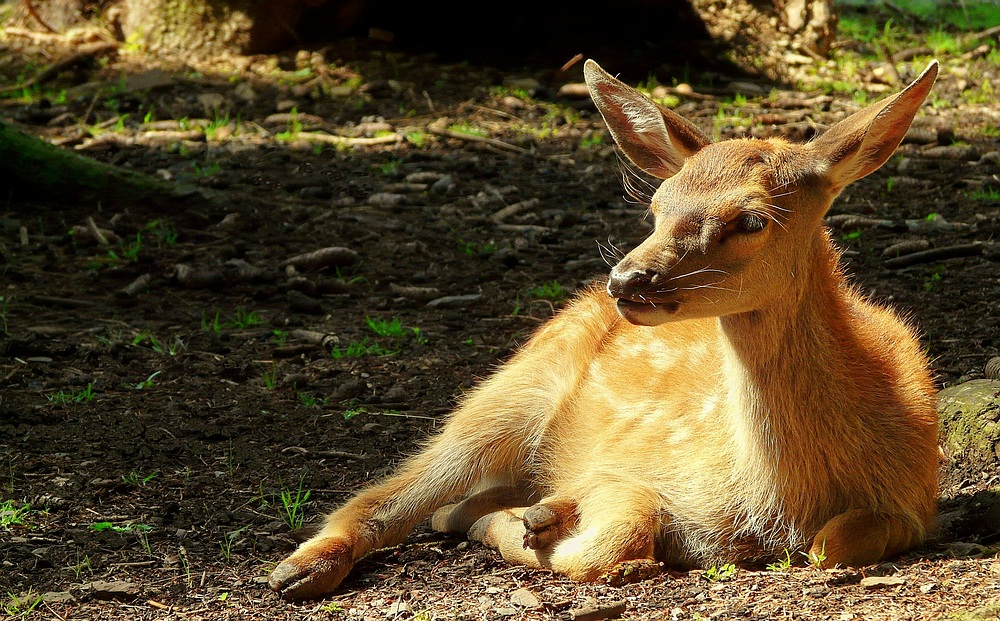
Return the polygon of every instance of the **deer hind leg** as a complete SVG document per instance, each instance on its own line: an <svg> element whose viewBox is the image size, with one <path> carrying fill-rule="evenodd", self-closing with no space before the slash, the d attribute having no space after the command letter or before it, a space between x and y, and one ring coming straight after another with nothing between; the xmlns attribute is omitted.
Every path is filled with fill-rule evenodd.
<svg viewBox="0 0 1000 621"><path fill-rule="evenodd" d="M882 559L904 551L920 542L924 537L923 529L909 519L881 514L869 510L859 509L839 514L828 521L814 538L808 555L813 562L825 567L842 566L862 566L876 563Z"/></svg>
<svg viewBox="0 0 1000 621"><path fill-rule="evenodd" d="M540 569L549 569L581 581L607 580L618 583L650 576L650 567L658 567L654 559L654 541L659 528L658 513L654 508L638 503L627 494L620 494L615 504L593 503L591 507L566 498L550 498L530 507L519 507L502 510L483 516L470 529L468 537L498 550L507 562Z"/></svg>
<svg viewBox="0 0 1000 621"><path fill-rule="evenodd" d="M466 536L473 525L483 516L530 503L533 496L532 491L523 486L497 485L471 495L458 503L443 506L435 511L431 519L431 528L437 532Z"/></svg>

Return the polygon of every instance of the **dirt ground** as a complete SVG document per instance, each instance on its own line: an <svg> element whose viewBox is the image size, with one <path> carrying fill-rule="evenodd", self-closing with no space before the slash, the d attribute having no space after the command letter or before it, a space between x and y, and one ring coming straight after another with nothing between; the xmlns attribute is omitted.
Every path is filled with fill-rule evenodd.
<svg viewBox="0 0 1000 621"><path fill-rule="evenodd" d="M200 189L171 201L8 201L1 208L0 483L9 525L0 530L0 596L10 617L66 619L553 619L615 616L639 619L946 619L1000 600L997 524L955 519L923 548L875 568L821 571L800 565L777 571L674 572L626 587L573 583L559 576L506 565L494 551L419 528L405 545L371 554L325 602L285 603L267 588L266 575L294 547L293 526L313 523L356 490L386 474L434 430L459 395L506 358L578 288L607 272L600 245L632 248L649 230L644 205L624 196L616 155L599 116L586 98L560 93L560 85L582 81L580 63L563 72L442 63L426 55L389 54L375 42L344 41L319 53L240 59L210 67L156 66L125 54L59 75L65 89L5 99L0 114L20 128L97 159ZM985 362L1000 353L1000 253L991 245L1000 230L1000 105L971 101L967 93L1000 72L994 63L947 57L935 94L900 151L883 169L846 190L828 220L845 251L844 262L863 290L904 310L919 326L942 387L982 376ZM695 96L679 95L674 108L714 135L782 135L801 139L860 107L860 96L761 84L724 75L691 75ZM942 512L960 516L1000 482L1000 468L950 460L942 468ZM958 247L955 256L895 268L883 252L903 240L934 248ZM854 78L874 99L887 89L867 68ZM927 57L897 64L906 81L926 65ZM36 44L9 35L5 46L20 53ZM347 248L310 261L297 256L330 247Z"/></svg>

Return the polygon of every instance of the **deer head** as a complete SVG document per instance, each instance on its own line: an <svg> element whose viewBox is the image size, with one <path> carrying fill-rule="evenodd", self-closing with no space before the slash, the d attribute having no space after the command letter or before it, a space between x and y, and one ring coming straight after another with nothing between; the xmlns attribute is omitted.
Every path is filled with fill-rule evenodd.
<svg viewBox="0 0 1000 621"><path fill-rule="evenodd" d="M609 75L590 59L583 69L593 99L620 150L637 168L663 181L651 199L650 209L655 219L654 232L613 267L606 287L624 318L636 324L649 325L695 317L719 316L756 310L773 303L806 278L816 263L816 252L832 252L820 225L833 200L848 184L877 170L895 151L936 78L938 64L934 62L905 90L843 119L811 143L799 144L779 139L734 139L713 143L691 123Z"/></svg>

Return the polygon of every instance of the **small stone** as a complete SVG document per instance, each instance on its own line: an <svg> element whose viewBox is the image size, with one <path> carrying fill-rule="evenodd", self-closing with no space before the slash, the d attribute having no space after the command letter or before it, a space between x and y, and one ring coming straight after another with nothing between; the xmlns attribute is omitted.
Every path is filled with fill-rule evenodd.
<svg viewBox="0 0 1000 621"><path fill-rule="evenodd" d="M316 315L323 314L323 308L320 301L296 290L289 290L286 294L289 303L290 311Z"/></svg>
<svg viewBox="0 0 1000 621"><path fill-rule="evenodd" d="M48 604L69 604L74 602L75 598L70 592L66 591L58 592L51 591L43 594L42 597L42 601Z"/></svg>
<svg viewBox="0 0 1000 621"><path fill-rule="evenodd" d="M124 581L95 581L83 585L82 590L99 600L106 600L129 601L134 600L139 594L140 590L138 585Z"/></svg>
<svg viewBox="0 0 1000 621"><path fill-rule="evenodd" d="M907 582L904 578L892 576L870 576L862 579L860 583L863 588L870 590L885 588L896 586L901 586Z"/></svg>
<svg viewBox="0 0 1000 621"><path fill-rule="evenodd" d="M542 604L538 597L530 590L526 588L520 588L511 593L510 600L512 605L530 609L536 609L541 608Z"/></svg>
<svg viewBox="0 0 1000 621"><path fill-rule="evenodd" d="M675 88L675 93L682 95L691 95L694 91L691 85L683 82L678 84Z"/></svg>
<svg viewBox="0 0 1000 621"><path fill-rule="evenodd" d="M583 607L575 609L570 609L569 614L570 618L575 621L595 621L603 619L610 619L617 618L623 615L627 608L627 603L623 601L605 604Z"/></svg>
<svg viewBox="0 0 1000 621"><path fill-rule="evenodd" d="M515 616L519 614L518 610L514 608L509 608L506 607L502 608L496 608L495 611L498 615L503 616Z"/></svg>
<svg viewBox="0 0 1000 621"><path fill-rule="evenodd" d="M385 616L393 619L405 616L409 616L412 612L412 607L406 601L397 601L390 606L386 611Z"/></svg>
<svg viewBox="0 0 1000 621"><path fill-rule="evenodd" d="M952 542L948 548L948 553L955 558L980 558L984 556L986 552L986 548L980 544L961 542Z"/></svg>
<svg viewBox="0 0 1000 621"><path fill-rule="evenodd" d="M257 94L251 85L245 82L242 82L235 88L233 93L237 99L249 103L254 103L257 98Z"/></svg>
<svg viewBox="0 0 1000 621"><path fill-rule="evenodd" d="M457 188L456 184L450 175L446 175L431 184L431 191L437 194L452 194Z"/></svg>
<svg viewBox="0 0 1000 621"><path fill-rule="evenodd" d="M937 587L936 583L928 583L920 586L919 589L922 593L926 594L931 592Z"/></svg>
<svg viewBox="0 0 1000 621"><path fill-rule="evenodd" d="M367 204L376 207L392 207L404 204L407 200L407 196L403 194L384 192L378 192L368 197Z"/></svg>

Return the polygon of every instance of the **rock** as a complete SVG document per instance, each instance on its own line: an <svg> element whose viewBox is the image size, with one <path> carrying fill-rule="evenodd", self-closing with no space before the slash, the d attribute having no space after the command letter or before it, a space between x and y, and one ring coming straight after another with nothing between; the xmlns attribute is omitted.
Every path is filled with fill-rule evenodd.
<svg viewBox="0 0 1000 621"><path fill-rule="evenodd" d="M907 582L904 578L892 576L869 576L862 579L860 583L863 588L870 590L885 588L896 586L901 586Z"/></svg>
<svg viewBox="0 0 1000 621"><path fill-rule="evenodd" d="M957 542L952 542L948 548L948 553L955 558L981 558L987 553L987 549L983 546L975 543Z"/></svg>
<svg viewBox="0 0 1000 621"><path fill-rule="evenodd" d="M402 617L408 617L412 612L412 608L410 604L404 601L396 601L385 611L385 616L391 619L394 619Z"/></svg>
<svg viewBox="0 0 1000 621"><path fill-rule="evenodd" d="M530 590L526 588L520 588L511 593L510 600L512 605L529 609L538 609L542 607L542 604L538 597Z"/></svg>
<svg viewBox="0 0 1000 621"><path fill-rule="evenodd" d="M519 611L515 608L503 607L501 608L496 608L495 611L498 615L503 616L515 616L519 614Z"/></svg>
<svg viewBox="0 0 1000 621"><path fill-rule="evenodd" d="M223 272L216 270L204 270L196 268L186 264L176 264L174 274L177 282L183 286L189 288L214 288L221 284L224 280Z"/></svg>
<svg viewBox="0 0 1000 621"><path fill-rule="evenodd" d="M103 600L132 601L139 595L140 591L139 586L133 583L124 581L94 581L83 585L81 589L84 593L98 600Z"/></svg>
<svg viewBox="0 0 1000 621"><path fill-rule="evenodd" d="M569 610L569 614L570 618L575 621L595 621L605 619L611 619L620 617L626 610L628 604L624 601L620 601L607 604L583 607Z"/></svg>
<svg viewBox="0 0 1000 621"><path fill-rule="evenodd" d="M323 314L324 310L320 301L294 289L287 291L286 295L289 303L290 311L316 315Z"/></svg>
<svg viewBox="0 0 1000 621"><path fill-rule="evenodd" d="M51 591L42 594L42 601L48 604L69 604L75 602L75 597L70 592L66 591L59 592Z"/></svg>
<svg viewBox="0 0 1000 621"><path fill-rule="evenodd" d="M962 455L970 464L987 465L998 459L994 448L1000 441L1000 427L996 420L1000 413L1000 380L983 379L970 381L946 388L938 393L938 416L941 424L944 448L950 456Z"/></svg>
<svg viewBox="0 0 1000 621"><path fill-rule="evenodd" d="M996 600L992 602L968 612L959 612L955 611L951 616L951 618L962 621L991 621L1000 616L1000 600Z"/></svg>
<svg viewBox="0 0 1000 621"><path fill-rule="evenodd" d="M398 193L383 192L379 192L369 196L366 202L370 205L376 207L393 207L405 204L408 199L406 195Z"/></svg>
<svg viewBox="0 0 1000 621"><path fill-rule="evenodd" d="M446 175L435 181L431 186L431 191L437 194L451 194L455 192L457 188L456 184L450 175Z"/></svg>

